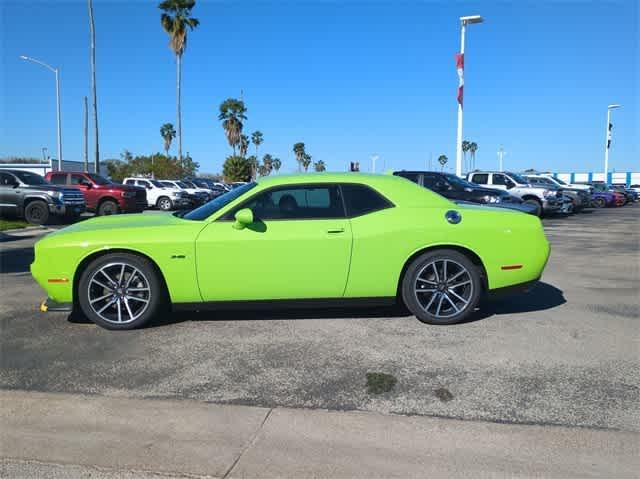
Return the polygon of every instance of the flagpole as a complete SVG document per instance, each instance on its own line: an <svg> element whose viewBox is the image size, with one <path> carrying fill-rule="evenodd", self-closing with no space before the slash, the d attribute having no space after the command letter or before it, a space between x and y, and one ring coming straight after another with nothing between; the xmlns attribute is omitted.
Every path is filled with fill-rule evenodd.
<svg viewBox="0 0 640 479"><path fill-rule="evenodd" d="M474 15L472 16L460 17L461 27L461 45L459 54L460 56L461 65L458 65L460 83L458 93L458 107L457 128L456 151L456 175L460 177L462 176L462 147L463 125L463 108L464 74L464 60L465 40L466 28L467 24L481 23L485 20L479 15Z"/></svg>
<svg viewBox="0 0 640 479"><path fill-rule="evenodd" d="M605 155L604 176L603 180L606 184L608 178L609 161L609 151L611 140L612 133L611 131L612 127L611 122L611 110L621 107L623 105L615 104L608 105L607 112L606 134L605 141Z"/></svg>

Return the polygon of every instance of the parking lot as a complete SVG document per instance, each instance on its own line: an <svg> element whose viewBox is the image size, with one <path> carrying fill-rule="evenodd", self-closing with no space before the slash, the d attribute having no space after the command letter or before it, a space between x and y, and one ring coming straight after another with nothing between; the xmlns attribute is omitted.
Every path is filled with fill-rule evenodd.
<svg viewBox="0 0 640 479"><path fill-rule="evenodd" d="M543 220L553 250L541 283L526 295L483 305L474 322L440 327L425 325L397 310L244 311L168 314L146 329L127 332L109 332L65 313L40 313L37 308L44 295L28 272L39 230L2 235L0 324L2 329L0 387L6 389L95 394L109 396L147 398L188 398L219 403L370 411L514 423L578 426L640 431L639 396L638 316L640 209L637 204L623 208L599 210L566 218ZM378 396L368 394L365 385L367 372L384 372L398 379L394 389Z"/></svg>

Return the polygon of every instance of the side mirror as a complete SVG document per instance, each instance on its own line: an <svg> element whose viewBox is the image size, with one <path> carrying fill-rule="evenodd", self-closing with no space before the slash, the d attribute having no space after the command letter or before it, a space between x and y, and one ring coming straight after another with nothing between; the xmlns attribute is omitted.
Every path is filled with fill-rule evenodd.
<svg viewBox="0 0 640 479"><path fill-rule="evenodd" d="M21 185L17 182L13 182L11 186L15 189L19 187Z"/></svg>
<svg viewBox="0 0 640 479"><path fill-rule="evenodd" d="M254 218L252 210L248 208L244 208L236 212L235 217L236 222L232 225L236 229L243 229L254 222Z"/></svg>
<svg viewBox="0 0 640 479"><path fill-rule="evenodd" d="M83 184L87 189L91 189L92 188L92 184L89 182L83 182Z"/></svg>

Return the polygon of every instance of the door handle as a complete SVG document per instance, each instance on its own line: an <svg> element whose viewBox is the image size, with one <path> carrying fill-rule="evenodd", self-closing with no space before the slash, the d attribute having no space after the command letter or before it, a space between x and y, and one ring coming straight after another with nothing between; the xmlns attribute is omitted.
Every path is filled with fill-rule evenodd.
<svg viewBox="0 0 640 479"><path fill-rule="evenodd" d="M345 231L344 228L334 228L327 230L328 235L329 234L337 234L342 233Z"/></svg>

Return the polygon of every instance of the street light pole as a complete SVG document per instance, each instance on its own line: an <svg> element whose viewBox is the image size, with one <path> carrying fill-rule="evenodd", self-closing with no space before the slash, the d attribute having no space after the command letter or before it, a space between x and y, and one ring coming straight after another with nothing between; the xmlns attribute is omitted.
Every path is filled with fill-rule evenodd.
<svg viewBox="0 0 640 479"><path fill-rule="evenodd" d="M502 146L501 146L498 152L499 160L499 171L502 172L503 170L503 166L504 150Z"/></svg>
<svg viewBox="0 0 640 479"><path fill-rule="evenodd" d="M36 59L22 55L19 57L23 60L32 62L41 65L55 73L56 87L57 120L57 152L58 170L62 171L62 147L61 124L60 88L59 69L51 67L50 65Z"/></svg>
<svg viewBox="0 0 640 479"><path fill-rule="evenodd" d="M458 101L457 131L456 152L456 175L460 177L462 176L462 147L463 125L463 108L462 101ZM479 15L472 16L460 17L461 27L461 39L460 54L464 62L465 40L466 28L467 24L482 23L484 19ZM462 86L464 85L463 76L462 79Z"/></svg>
<svg viewBox="0 0 640 479"><path fill-rule="evenodd" d="M606 184L607 178L609 166L609 150L611 139L611 126L611 110L616 109L622 106L618 104L612 104L608 106L607 111L606 135L605 138L605 157L604 174L604 178L603 180Z"/></svg>

